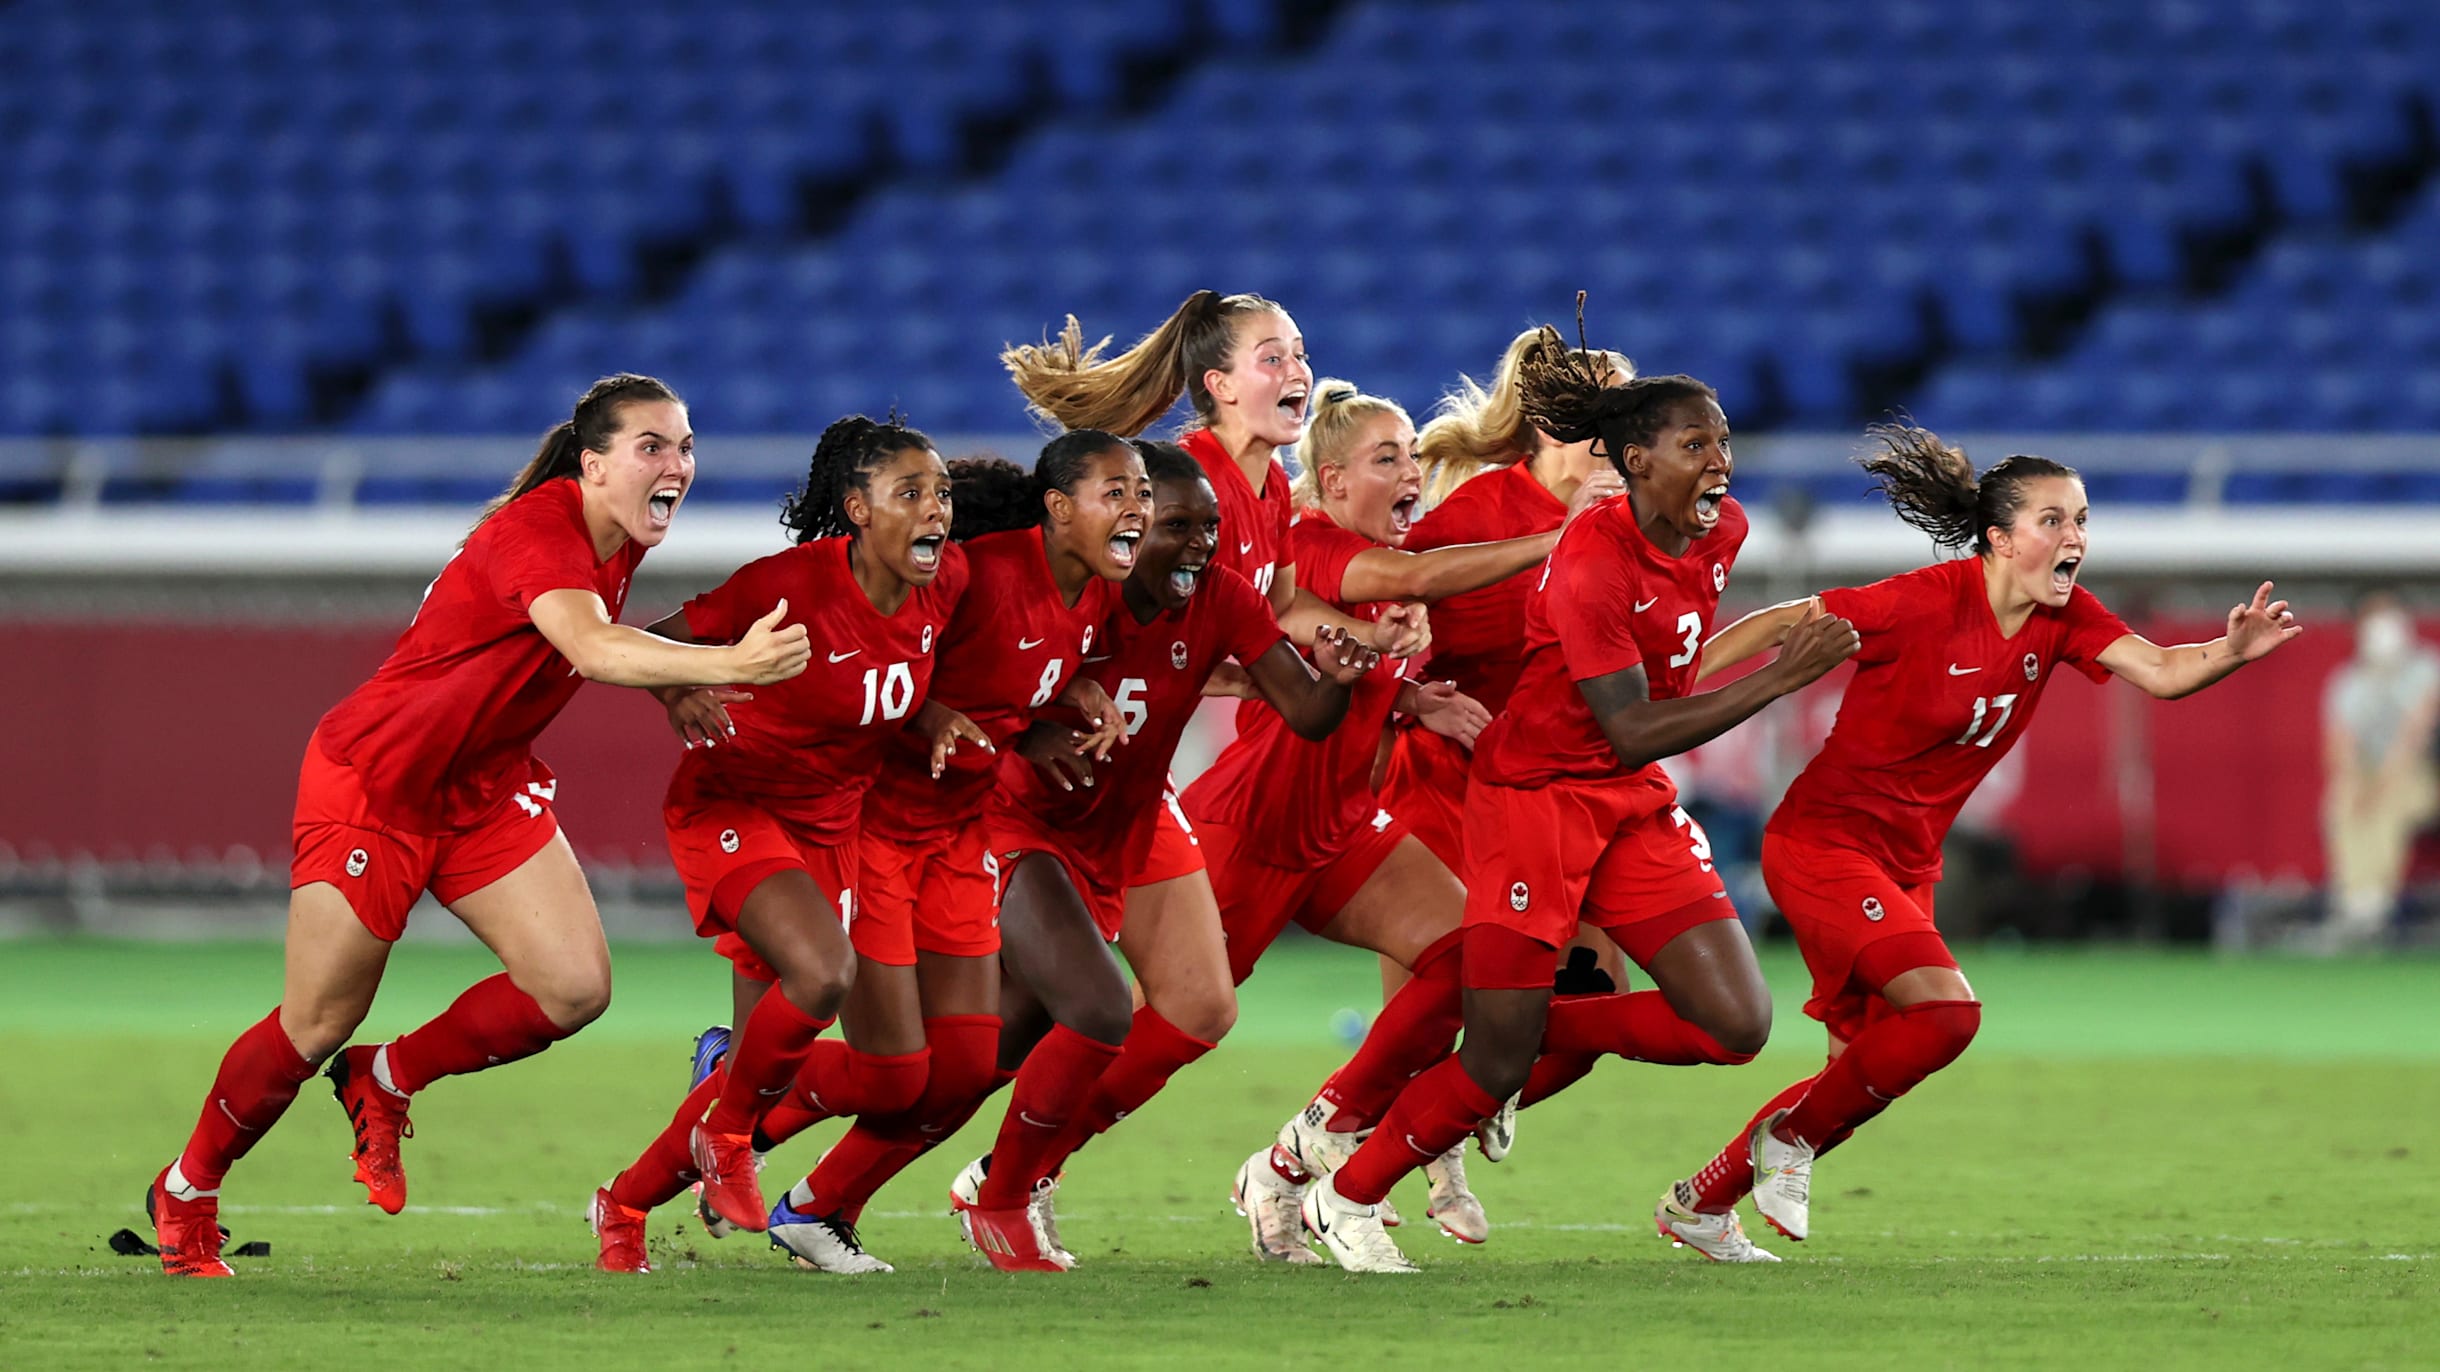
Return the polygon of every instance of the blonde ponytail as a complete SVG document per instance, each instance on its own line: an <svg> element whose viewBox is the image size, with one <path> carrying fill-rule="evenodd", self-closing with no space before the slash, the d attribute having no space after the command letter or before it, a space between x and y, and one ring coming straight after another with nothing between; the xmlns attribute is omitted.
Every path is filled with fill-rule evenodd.
<svg viewBox="0 0 2440 1372"><path fill-rule="evenodd" d="M1504 466L1533 455L1539 437L1524 411L1524 390L1519 376L1528 363L1554 344L1553 336L1539 327L1519 333L1503 353L1488 388L1463 375L1455 388L1438 402L1435 415L1419 434L1420 460L1425 472L1424 505L1428 510L1460 485L1490 467ZM1632 361L1612 351L1603 355L1622 381L1636 376Z"/></svg>

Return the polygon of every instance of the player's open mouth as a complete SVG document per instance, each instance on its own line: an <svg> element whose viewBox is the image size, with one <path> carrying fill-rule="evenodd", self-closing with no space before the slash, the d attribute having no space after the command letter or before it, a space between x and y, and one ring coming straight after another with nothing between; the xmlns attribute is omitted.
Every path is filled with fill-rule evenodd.
<svg viewBox="0 0 2440 1372"><path fill-rule="evenodd" d="M1720 482L1701 491L1695 500L1695 512L1699 523L1708 528L1716 524L1724 501L1728 494L1729 488L1727 482Z"/></svg>
<svg viewBox="0 0 2440 1372"><path fill-rule="evenodd" d="M1301 386L1293 386L1282 394L1277 407L1284 417L1301 425L1304 419L1309 395L1308 390Z"/></svg>
<svg viewBox="0 0 2440 1372"><path fill-rule="evenodd" d="M1208 564L1196 564L1191 566L1181 565L1171 571L1168 580L1169 590L1180 599L1190 598L1198 588L1200 579Z"/></svg>
<svg viewBox="0 0 2440 1372"><path fill-rule="evenodd" d="M651 524L657 528L665 528L669 525L683 493L683 486L669 485L654 490L648 500L648 512Z"/></svg>
<svg viewBox="0 0 2440 1372"><path fill-rule="evenodd" d="M1420 494L1411 494L1402 497L1393 504L1390 511L1390 520L1394 531L1403 536L1413 527L1419 516L1421 505Z"/></svg>
<svg viewBox="0 0 2440 1372"><path fill-rule="evenodd" d="M1113 534L1108 545L1108 554L1113 563L1122 569L1131 569L1135 561L1138 543L1141 537L1140 531L1129 530Z"/></svg>
<svg viewBox="0 0 2440 1372"><path fill-rule="evenodd" d="M2055 593L2064 596L2072 590L2081 562L2081 555L2071 555L2053 567L2051 576L2052 588Z"/></svg>
<svg viewBox="0 0 2440 1372"><path fill-rule="evenodd" d="M937 569L946 535L923 535L913 540L910 550L910 560L917 569L928 571Z"/></svg>

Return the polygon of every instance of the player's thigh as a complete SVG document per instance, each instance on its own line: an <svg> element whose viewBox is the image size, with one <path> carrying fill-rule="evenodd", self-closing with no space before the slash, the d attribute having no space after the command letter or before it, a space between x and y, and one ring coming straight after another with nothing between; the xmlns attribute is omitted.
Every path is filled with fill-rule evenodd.
<svg viewBox="0 0 2440 1372"><path fill-rule="evenodd" d="M1971 1001L1977 999L1967 979L1958 968L1944 966L1921 966L1895 976L1881 987L1881 996L1892 1005L1901 1008L1922 1003L1946 1001Z"/></svg>
<svg viewBox="0 0 2440 1372"><path fill-rule="evenodd" d="M1237 1005L1217 903L1206 873L1199 871L1172 879L1128 889L1119 946L1135 976L1143 1002L1184 1034L1216 1043L1236 1022Z"/></svg>
<svg viewBox="0 0 2440 1372"><path fill-rule="evenodd" d="M1001 975L999 955L964 956L918 950L916 972L923 1019L970 1015L998 1016Z"/></svg>
<svg viewBox="0 0 2440 1372"><path fill-rule="evenodd" d="M345 1044L366 1015L376 994L391 945L367 930L337 886L315 881L291 891L280 1023L301 1056L319 1063Z"/></svg>
<svg viewBox="0 0 2440 1372"><path fill-rule="evenodd" d="M1594 954L1596 968L1609 977L1616 989L1625 990L1629 985L1625 956L1616 941L1602 928L1591 924L1582 924L1575 936L1560 949L1560 961L1564 966L1570 959L1574 949L1588 949Z"/></svg>
<svg viewBox="0 0 2440 1372"><path fill-rule="evenodd" d="M1004 874L1000 911L1001 957L1004 968L1055 1021L1105 1044L1124 1039L1131 1016L1131 1001L1124 976L1065 866L1049 852L1022 853Z"/></svg>
<svg viewBox="0 0 2440 1372"><path fill-rule="evenodd" d="M902 1056L920 1051L925 1047L924 1010L916 966L877 962L870 958L861 958L840 1017L845 1041L857 1051L877 1056Z"/></svg>
<svg viewBox="0 0 2440 1372"><path fill-rule="evenodd" d="M804 869L792 868L775 872L756 884L740 903L735 926L750 948L782 976L782 984L800 1008L830 1014L849 988L856 968L856 954L839 919L839 903ZM808 1005L807 1000L826 1002L825 1006Z"/></svg>
<svg viewBox="0 0 2440 1372"><path fill-rule="evenodd" d="M448 908L497 956L514 984L531 996L554 1023L571 1030L595 1019L608 1004L611 986L610 955L589 886L563 833L555 833L545 845L508 874L453 901Z"/></svg>
<svg viewBox="0 0 2440 1372"><path fill-rule="evenodd" d="M1334 941L1383 953L1410 968L1423 951L1458 928L1463 916L1465 893L1457 878L1417 840L1410 836L1401 839L1344 905L1320 928L1321 935Z"/></svg>
<svg viewBox="0 0 2440 1372"><path fill-rule="evenodd" d="M1734 918L1697 923L1672 938L1643 965L1672 1008L1735 1052L1759 1052L1770 1032L1773 1004L1749 938Z"/></svg>

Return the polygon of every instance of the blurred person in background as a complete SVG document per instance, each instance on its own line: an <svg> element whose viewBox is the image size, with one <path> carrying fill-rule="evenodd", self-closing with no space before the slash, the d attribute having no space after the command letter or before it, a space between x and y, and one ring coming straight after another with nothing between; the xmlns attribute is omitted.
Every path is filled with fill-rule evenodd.
<svg viewBox="0 0 2440 1372"><path fill-rule="evenodd" d="M2440 790L2436 785L2433 749L2435 710L2440 708L2440 656L2418 640L2412 621L2394 591L2374 590L2358 601L2354 655L2330 677L2323 699L2326 778L2322 816L2329 891L2325 943L2332 950L2363 947L2380 941L2397 910L2415 834L2433 818Z"/></svg>

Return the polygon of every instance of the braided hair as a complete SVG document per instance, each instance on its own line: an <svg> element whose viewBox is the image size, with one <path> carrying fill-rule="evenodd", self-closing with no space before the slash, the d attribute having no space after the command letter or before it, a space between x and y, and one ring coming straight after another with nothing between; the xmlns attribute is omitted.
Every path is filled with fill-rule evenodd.
<svg viewBox="0 0 2440 1372"><path fill-rule="evenodd" d="M932 449L932 441L894 413L881 422L857 413L835 421L824 430L813 452L804 484L782 503L781 522L800 544L825 537L855 534L855 528L845 512L845 497L851 489L861 489L869 477L902 451Z"/></svg>
<svg viewBox="0 0 2440 1372"><path fill-rule="evenodd" d="M1578 349L1569 350L1555 328L1542 326L1543 345L1519 360L1523 412L1528 422L1562 444L1596 440L1598 450L1624 478L1624 452L1629 446L1650 447L1674 407L1690 400L1717 402L1717 393L1711 386L1686 375L1644 376L1612 386L1613 370L1607 365L1608 353L1595 351L1583 342L1584 291L1577 298Z"/></svg>

